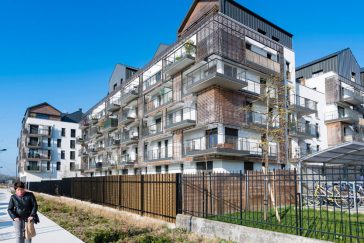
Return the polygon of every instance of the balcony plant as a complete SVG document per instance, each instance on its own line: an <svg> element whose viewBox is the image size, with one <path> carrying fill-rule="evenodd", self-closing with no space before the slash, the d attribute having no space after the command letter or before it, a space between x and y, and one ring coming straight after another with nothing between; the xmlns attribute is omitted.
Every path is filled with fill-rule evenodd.
<svg viewBox="0 0 364 243"><path fill-rule="evenodd" d="M187 55L185 56L192 57L192 55L195 49L194 42L195 41L189 40L185 43L184 49L185 48L186 54Z"/></svg>

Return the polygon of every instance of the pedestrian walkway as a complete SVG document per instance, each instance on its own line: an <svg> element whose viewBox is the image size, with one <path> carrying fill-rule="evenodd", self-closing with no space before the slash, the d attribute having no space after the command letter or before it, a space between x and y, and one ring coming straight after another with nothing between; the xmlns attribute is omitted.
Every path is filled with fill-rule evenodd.
<svg viewBox="0 0 364 243"><path fill-rule="evenodd" d="M40 223L35 225L37 235L33 238L32 243L42 243L46 242L59 243L82 243L82 241L58 225L57 224L40 213L38 213L40 221ZM13 225L12 220L9 216L7 212L7 208L9 200L11 195L7 189L2 189L1 187L0 192L0 239L1 243L11 243L15 242L15 234Z"/></svg>

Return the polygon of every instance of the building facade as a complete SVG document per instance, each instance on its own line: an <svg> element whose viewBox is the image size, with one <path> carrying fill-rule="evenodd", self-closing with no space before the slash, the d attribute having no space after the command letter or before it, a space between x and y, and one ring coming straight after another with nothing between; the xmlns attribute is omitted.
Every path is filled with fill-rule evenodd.
<svg viewBox="0 0 364 243"><path fill-rule="evenodd" d="M80 125L83 137L82 168L85 175L129 174L193 172L207 170L224 172L229 171L260 170L265 164L262 147L265 143L270 169L283 167L309 151L306 144L310 144L310 148L320 143L318 131L320 120L317 114L319 96L311 93L319 93L295 82L295 55L292 49L292 38L291 34L232 0L219 0L201 1L195 0L179 29L177 42L167 47L160 48L151 61L86 113ZM278 139L265 135L263 128L280 129L285 133ZM284 94L275 90L271 84L278 81L277 86L283 87ZM283 116L280 112L283 107L286 111Z"/></svg>
<svg viewBox="0 0 364 243"><path fill-rule="evenodd" d="M363 71L358 64L351 50L345 49L298 67L296 71L297 85L303 86L307 89L315 90L319 99L320 109L319 117L322 122L319 123L321 140L324 148L337 145L342 143L355 141L360 142L364 142L364 82Z"/></svg>
<svg viewBox="0 0 364 243"><path fill-rule="evenodd" d="M82 146L76 142L77 138L81 137L81 131L79 128L79 123L82 116L82 110L69 114L64 114L52 106L46 103L44 103L30 107L26 111L22 123L22 127L20 136L18 140L18 144L19 153L17 159L17 175L22 181L27 182L46 180L61 179L67 177L76 177L81 175L80 170L80 160L79 152Z"/></svg>

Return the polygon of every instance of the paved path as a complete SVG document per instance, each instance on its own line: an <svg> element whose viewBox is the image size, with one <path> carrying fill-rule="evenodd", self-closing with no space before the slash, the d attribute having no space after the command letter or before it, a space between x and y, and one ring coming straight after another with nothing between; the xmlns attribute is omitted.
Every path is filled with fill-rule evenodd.
<svg viewBox="0 0 364 243"><path fill-rule="evenodd" d="M47 242L58 243L82 243L82 241L58 225L57 224L40 213L38 213L40 221L40 223L35 225L37 235L33 238L32 243L43 243ZM5 189L0 189L0 243L15 243L15 234L13 225L12 220L9 216L7 212L7 208L8 204L11 194Z"/></svg>

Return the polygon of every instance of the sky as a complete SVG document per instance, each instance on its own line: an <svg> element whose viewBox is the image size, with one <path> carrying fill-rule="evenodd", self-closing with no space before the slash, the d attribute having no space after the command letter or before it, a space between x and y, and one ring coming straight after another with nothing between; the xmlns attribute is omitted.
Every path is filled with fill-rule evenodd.
<svg viewBox="0 0 364 243"><path fill-rule="evenodd" d="M0 149L7 148L6 152L0 152L0 173L15 175L17 150L16 141L20 134L22 118L27 107L43 102L47 102L64 112L72 112L82 108L85 112L107 94L107 84L116 63L122 63L141 68L151 59L160 43L170 44L176 41L176 33L193 0L107 0L101 1L87 0L0 0ZM344 2L336 0L308 0L302 1L274 0L238 0L236 1L294 35L293 48L296 54L296 67L310 61L350 46L360 65L364 67L364 18L362 14L364 7L364 0L348 0Z"/></svg>

